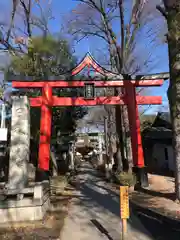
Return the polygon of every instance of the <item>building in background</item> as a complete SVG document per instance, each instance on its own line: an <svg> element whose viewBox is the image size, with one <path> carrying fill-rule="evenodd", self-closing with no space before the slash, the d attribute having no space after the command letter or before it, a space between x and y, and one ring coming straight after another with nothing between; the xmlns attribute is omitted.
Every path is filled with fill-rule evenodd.
<svg viewBox="0 0 180 240"><path fill-rule="evenodd" d="M173 153L172 140L172 128L171 124L170 115L168 112L159 112L156 117L154 121L150 127L144 129L142 133L142 137L144 150L144 155L146 164L151 171L162 173L173 174L173 173L175 169L175 165Z"/></svg>

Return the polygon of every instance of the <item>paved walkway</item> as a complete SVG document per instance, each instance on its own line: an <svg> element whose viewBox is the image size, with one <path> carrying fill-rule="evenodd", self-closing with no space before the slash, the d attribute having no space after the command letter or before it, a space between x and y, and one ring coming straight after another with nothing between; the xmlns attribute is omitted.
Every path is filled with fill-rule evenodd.
<svg viewBox="0 0 180 240"><path fill-rule="evenodd" d="M79 186L79 190L77 190L75 196L71 202L68 215L65 221L64 226L61 232L60 240L105 240L117 240L121 239L121 227L119 215L119 197L112 192L106 188L106 183L96 175L96 170L94 170L89 163L83 163L78 177L80 182ZM131 212L131 218L128 223L128 235L127 239L136 240L151 240L153 239L150 234L146 231L138 219Z"/></svg>

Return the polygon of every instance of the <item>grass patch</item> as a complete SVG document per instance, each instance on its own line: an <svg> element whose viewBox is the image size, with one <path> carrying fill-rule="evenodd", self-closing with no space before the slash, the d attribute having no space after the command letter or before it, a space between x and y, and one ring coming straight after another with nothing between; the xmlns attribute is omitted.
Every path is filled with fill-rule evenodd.
<svg viewBox="0 0 180 240"><path fill-rule="evenodd" d="M51 188L51 193L56 193L63 192L65 187L68 185L68 180L67 176L61 175L59 176L53 177L51 180L51 184L50 182Z"/></svg>

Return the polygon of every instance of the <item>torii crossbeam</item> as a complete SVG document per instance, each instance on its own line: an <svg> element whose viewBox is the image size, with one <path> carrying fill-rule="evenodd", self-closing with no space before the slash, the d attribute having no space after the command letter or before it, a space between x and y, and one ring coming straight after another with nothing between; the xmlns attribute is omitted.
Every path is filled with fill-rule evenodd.
<svg viewBox="0 0 180 240"><path fill-rule="evenodd" d="M38 167L42 173L42 171L46 172L49 170L50 150L51 124L52 113L50 107L57 106L85 106L108 105L127 105L128 107L129 123L130 127L134 167L141 171L144 167L144 160L140 129L140 124L138 110L138 105L162 104L162 97L158 96L141 96L136 93L136 87L162 86L163 82L163 79L147 80L133 80L123 79L122 75L118 75L108 71L98 65L96 61L88 54L76 68L72 70L69 75L71 78L81 72L86 66L93 67L95 71L102 75L98 75L98 79L89 79L84 81L80 80L67 81L67 76L53 77L50 79L38 81L32 81L36 79L31 77L27 79L15 78L11 80L13 88L38 88L42 89L42 96L34 98L30 98L30 105L33 107L41 107L40 137L39 152ZM123 87L125 90L125 94L120 96L104 97L95 97L92 99L86 99L82 97L77 97L73 98L69 97L61 97L53 96L52 91L53 88L71 88L76 87L83 88L87 83L93 84L96 87L106 88L107 87ZM102 80L104 75L106 80Z"/></svg>

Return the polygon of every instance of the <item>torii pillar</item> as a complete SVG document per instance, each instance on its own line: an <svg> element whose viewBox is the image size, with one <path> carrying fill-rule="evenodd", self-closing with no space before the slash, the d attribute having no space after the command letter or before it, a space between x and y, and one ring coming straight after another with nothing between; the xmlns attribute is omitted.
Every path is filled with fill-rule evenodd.
<svg viewBox="0 0 180 240"><path fill-rule="evenodd" d="M141 132L139 114L138 110L138 106L136 98L137 94L136 93L136 89L131 82L132 81L124 81L125 87L125 92L127 99L127 106L128 112L129 126L131 134L131 143L132 149L133 163L134 165L133 170L136 175L137 179L137 184L136 186L146 187L149 185L148 182L148 178L146 169L144 161L144 156L142 144Z"/></svg>
<svg viewBox="0 0 180 240"><path fill-rule="evenodd" d="M36 174L36 181L47 180L49 179L49 168L50 152L51 132L52 112L51 107L52 109L52 88L48 83L44 85L42 89L42 94L41 111L40 130L39 149L38 162L38 166Z"/></svg>

